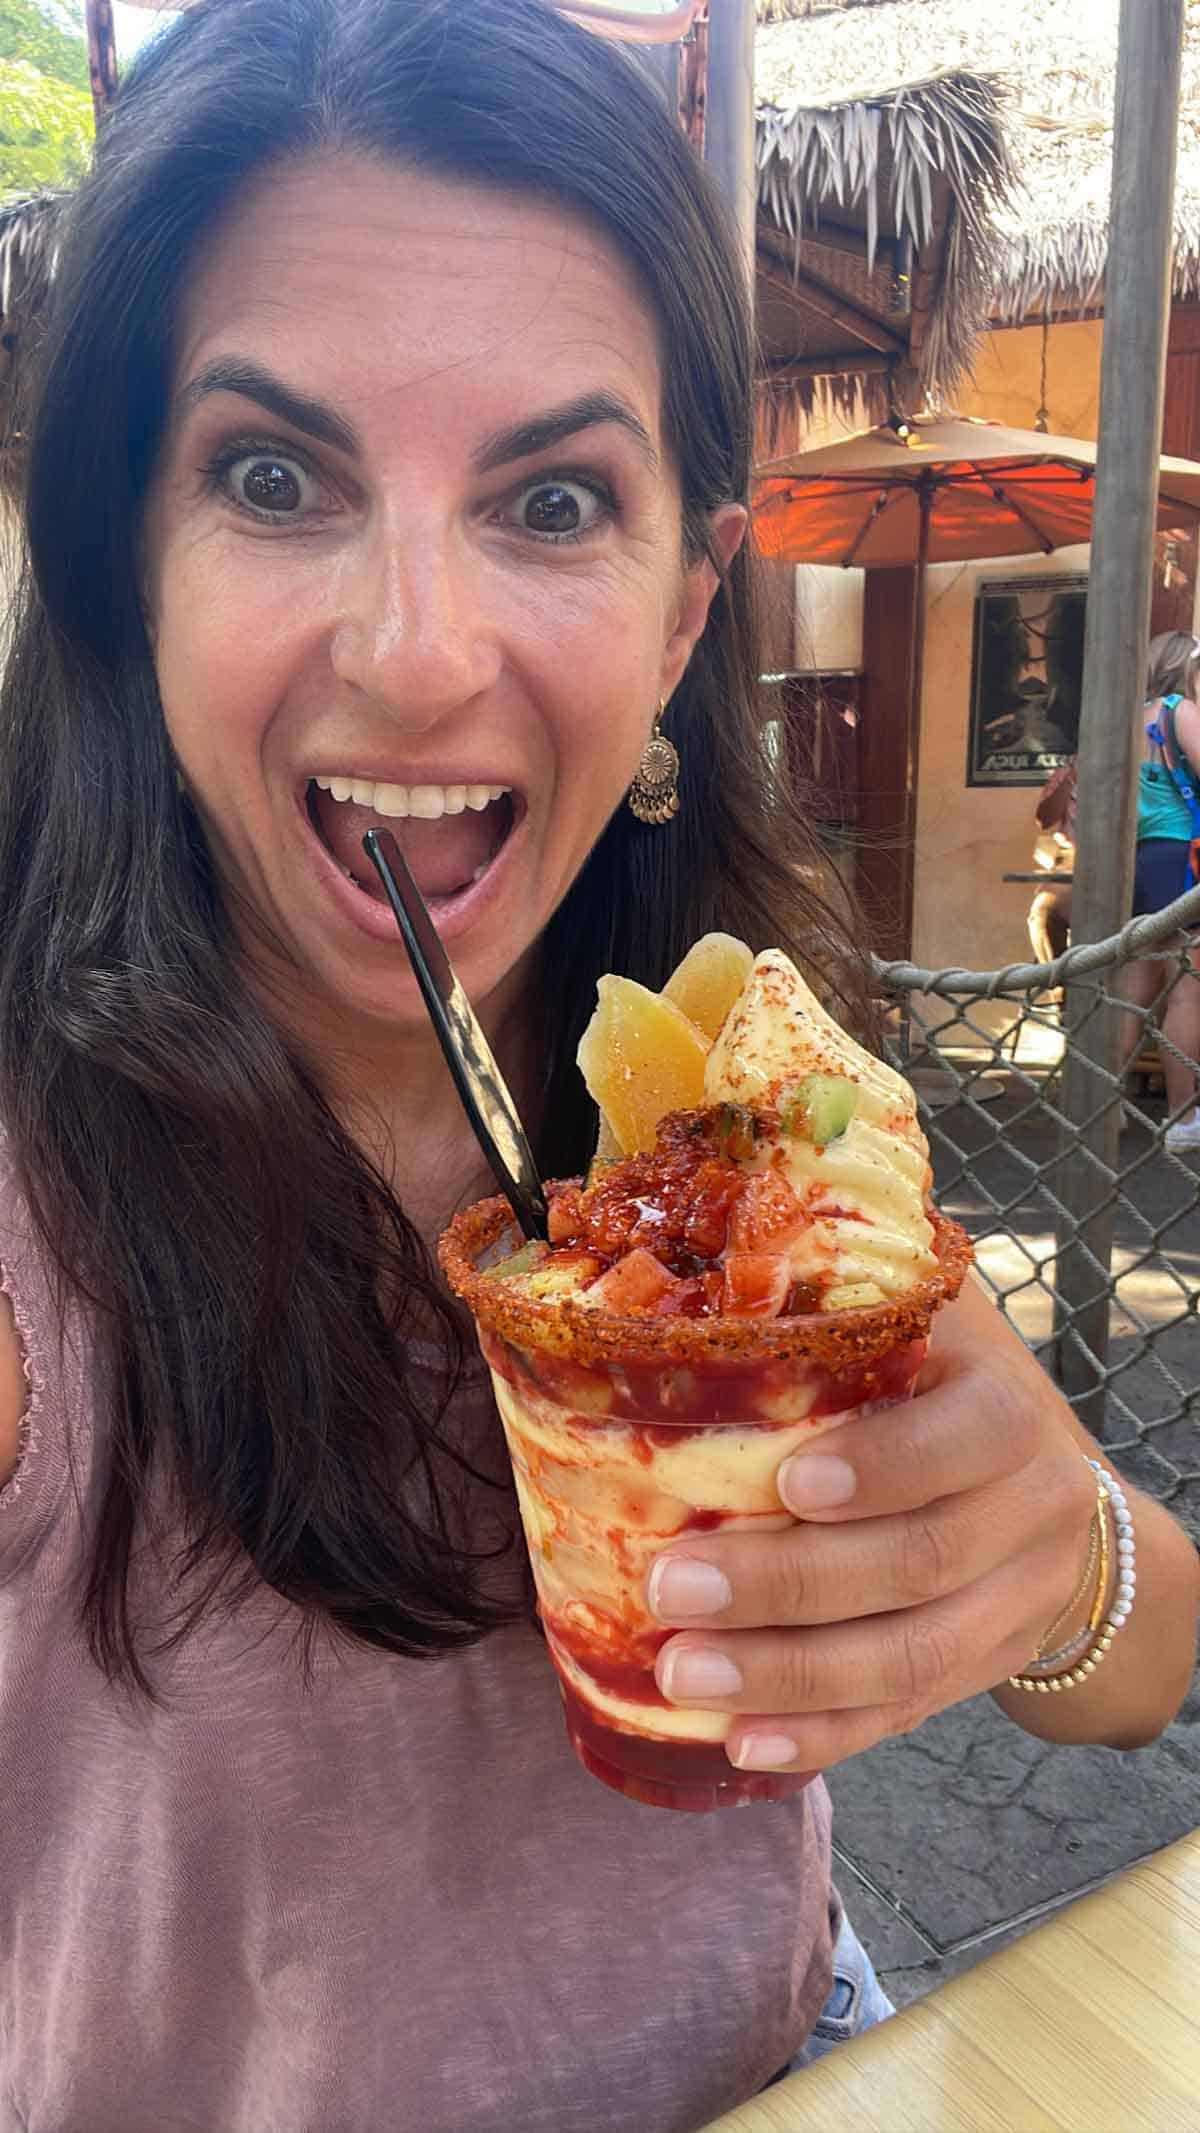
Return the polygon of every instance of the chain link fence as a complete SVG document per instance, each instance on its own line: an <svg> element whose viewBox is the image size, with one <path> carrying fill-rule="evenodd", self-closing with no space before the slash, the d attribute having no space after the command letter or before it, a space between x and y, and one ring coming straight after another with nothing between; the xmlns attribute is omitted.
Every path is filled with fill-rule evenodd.
<svg viewBox="0 0 1200 2133"><path fill-rule="evenodd" d="M1200 1073L1200 930L1199 887L1160 913L1134 921L1108 941L1071 948L1053 963L1013 965L994 972L926 971L907 963L877 964L893 1060L918 1091L940 1205L972 1234L981 1275L1001 1306L1129 1478L1172 1506L1200 1541L1200 1124L1189 1131Z"/></svg>

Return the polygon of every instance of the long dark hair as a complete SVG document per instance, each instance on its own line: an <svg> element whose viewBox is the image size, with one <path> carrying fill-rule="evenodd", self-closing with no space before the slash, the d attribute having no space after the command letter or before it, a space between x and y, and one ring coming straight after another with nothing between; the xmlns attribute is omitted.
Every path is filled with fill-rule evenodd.
<svg viewBox="0 0 1200 2133"><path fill-rule="evenodd" d="M449 1509L466 1457L443 1440L441 1412L462 1361L463 1329L413 1226L327 1102L314 1067L271 1022L239 971L213 868L197 821L177 792L139 597L138 540L170 390L172 325L196 246L250 176L283 159L338 145L555 200L602 228L639 277L661 333L665 434L681 477L685 541L702 549L708 512L748 491L753 343L741 279L722 215L659 98L618 50L528 0L205 0L148 46L121 93L66 231L30 460L27 519L32 568L2 694L5 804L0 822L0 1106L23 1189L63 1290L88 1306L105 1390L101 1491L82 1606L93 1653L107 1671L153 1687L130 1595L130 1561L150 1480L162 1476L180 1509L189 1604L177 1606L172 1634L182 1635L204 1607L262 1580L317 1623L410 1657L452 1649L508 1617L481 1577L482 1544L457 1533ZM744 555L731 568L669 715L683 760L682 812L670 828L646 828L619 809L546 933L544 1168L568 1174L586 1160L593 1124L572 1057L601 972L614 968L657 986L695 935L715 926L793 948L852 1013L866 995L851 934L811 886L812 846L779 772L767 775L757 707L753 571ZM441 1400L415 1388L411 1337L418 1323L447 1355Z"/></svg>

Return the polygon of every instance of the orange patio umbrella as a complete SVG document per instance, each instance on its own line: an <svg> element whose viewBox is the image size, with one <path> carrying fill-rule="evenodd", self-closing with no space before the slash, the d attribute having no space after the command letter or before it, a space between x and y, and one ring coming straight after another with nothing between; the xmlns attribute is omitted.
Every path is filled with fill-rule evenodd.
<svg viewBox="0 0 1200 2133"><path fill-rule="evenodd" d="M1092 441L1019 430L958 415L901 419L824 448L768 463L758 470L753 493L754 526L761 554L787 561L866 567L971 560L1052 550L1090 539L1097 447ZM1160 461L1159 524L1165 527L1200 513L1200 464L1166 457Z"/></svg>
<svg viewBox="0 0 1200 2133"><path fill-rule="evenodd" d="M918 574L910 676L910 715L914 728L919 718L923 672L927 564L1044 552L1090 539L1098 447L1091 441L1008 428L988 421L953 415L899 418L837 444L767 463L758 470L751 499L757 548L765 557L783 561L866 567L916 565ZM1193 522L1200 511L1200 463L1166 457L1160 459L1159 528Z"/></svg>

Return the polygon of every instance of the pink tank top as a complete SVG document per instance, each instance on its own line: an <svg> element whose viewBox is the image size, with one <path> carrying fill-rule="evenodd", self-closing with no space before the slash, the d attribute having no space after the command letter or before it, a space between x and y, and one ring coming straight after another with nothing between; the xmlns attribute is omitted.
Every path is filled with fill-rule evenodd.
<svg viewBox="0 0 1200 2133"><path fill-rule="evenodd" d="M79 1631L74 1597L97 1431L86 1325L74 1317L62 1331L6 1167L0 1171L0 1265L22 1335L31 1391L18 1467L0 1498L0 2133L633 2133L690 2133L764 2085L805 2039L830 1987L829 1814L822 1784L784 1806L692 1817L634 1805L587 1777L565 1745L552 1671L532 1627L499 1632L469 1652L422 1664L323 1643L305 1680L289 1610L263 1587L238 1613L213 1615L158 1672L164 1702L146 1707L111 1689L92 1665ZM499 1474L504 1451L482 1372L462 1392L453 1421Z"/></svg>

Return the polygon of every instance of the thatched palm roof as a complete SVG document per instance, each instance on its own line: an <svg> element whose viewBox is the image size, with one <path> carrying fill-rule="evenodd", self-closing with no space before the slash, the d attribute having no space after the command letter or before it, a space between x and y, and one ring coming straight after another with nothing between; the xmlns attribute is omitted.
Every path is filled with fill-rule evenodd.
<svg viewBox="0 0 1200 2133"><path fill-rule="evenodd" d="M759 209L760 323L770 365L774 333L779 383L803 392L823 353L831 358L830 394L845 402L864 387L851 368L856 350L865 357L867 400L884 401L902 379L907 399L951 397L988 315L998 218L1009 183L999 88L989 77L939 62L922 71L876 36L878 21L892 10L889 0L758 0L755 78ZM787 362L787 321L763 305L763 259L790 270L798 297L796 358ZM849 302L841 318L827 306L823 336L804 307L809 293L839 288ZM867 339L858 344L853 330L862 321Z"/></svg>
<svg viewBox="0 0 1200 2133"><path fill-rule="evenodd" d="M1016 179L1011 198L996 201L992 299L997 315L1014 320L1042 310L1085 310L1099 300L1106 257L1119 0L758 0L757 76L760 101L820 107L878 103L881 85L951 79L986 88L997 99ZM1185 44L1176 189L1175 294L1191 298L1200 294L1200 133L1194 117L1200 102L1200 0L1185 0Z"/></svg>

